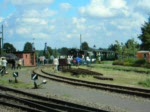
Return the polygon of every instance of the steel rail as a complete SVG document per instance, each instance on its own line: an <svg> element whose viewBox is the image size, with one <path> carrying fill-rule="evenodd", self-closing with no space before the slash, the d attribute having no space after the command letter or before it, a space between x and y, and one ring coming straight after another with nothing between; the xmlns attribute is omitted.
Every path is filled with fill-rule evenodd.
<svg viewBox="0 0 150 112"><path fill-rule="evenodd" d="M75 79L65 77L52 74L44 71L45 70L39 70L39 68L37 73L37 70L36 72L37 68L35 71L34 69L34 73L35 73L42 77L57 81L66 83L74 85L83 86L92 88L105 90L109 91L114 92L125 94L139 96L145 98L150 98L150 91L149 89L145 89L139 88L130 87L115 85L107 84L92 82L86 81ZM47 74L45 75L41 75L43 73L43 74ZM41 74L39 73L38 72L42 72L41 73Z"/></svg>

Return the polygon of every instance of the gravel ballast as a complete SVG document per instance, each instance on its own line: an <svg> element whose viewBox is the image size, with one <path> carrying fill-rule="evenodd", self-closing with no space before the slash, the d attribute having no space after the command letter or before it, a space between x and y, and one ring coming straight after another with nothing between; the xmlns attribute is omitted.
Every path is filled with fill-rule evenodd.
<svg viewBox="0 0 150 112"><path fill-rule="evenodd" d="M142 98L131 96L114 93L93 89L91 89L83 87L79 87L70 85L64 83L54 82L56 81L47 80L47 84L43 85L38 89L22 89L22 88L19 90L24 90L24 91L32 93L49 97L53 97L59 99L66 100L72 102L90 106L111 111L114 112L148 112L150 109L150 99ZM28 68L24 68L20 70L15 70L18 71L20 75L19 74L18 80L25 83L29 83L33 84L33 82L31 79L32 68L26 69ZM41 83L43 79L39 77L39 80L36 82L39 84ZM13 70L8 70L8 72L11 71Z"/></svg>

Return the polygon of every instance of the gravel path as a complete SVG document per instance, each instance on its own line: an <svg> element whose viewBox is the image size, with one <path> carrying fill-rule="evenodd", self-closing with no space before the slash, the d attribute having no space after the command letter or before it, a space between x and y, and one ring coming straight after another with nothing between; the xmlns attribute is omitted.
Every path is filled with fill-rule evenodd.
<svg viewBox="0 0 150 112"><path fill-rule="evenodd" d="M110 93L110 92L92 89L82 87L78 87L70 85L64 83L60 83L49 80L46 81L48 81L46 85L42 85L40 89L25 89L25 91L30 92L41 95L49 97L54 97L60 99L66 100L68 101L86 105L102 109L109 110L113 112L149 112L150 108L150 99L141 98L133 97L125 95L114 93ZM32 85L33 81L31 79L31 72L32 68L27 69L29 70L25 69L18 70L20 75L19 74L18 80L19 80L26 83L31 83ZM44 79L40 78L39 79L37 82L38 84L42 82L42 80Z"/></svg>

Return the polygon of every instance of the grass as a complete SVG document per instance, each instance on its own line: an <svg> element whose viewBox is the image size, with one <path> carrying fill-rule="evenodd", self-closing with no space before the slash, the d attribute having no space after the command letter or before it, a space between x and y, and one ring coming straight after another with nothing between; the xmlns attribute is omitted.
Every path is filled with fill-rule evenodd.
<svg viewBox="0 0 150 112"><path fill-rule="evenodd" d="M147 88L149 89L150 87L149 80L147 82L147 78L148 79L150 79L150 75L146 73L139 73L132 70L130 71L124 71L124 69L133 69L132 67L127 67L117 66L121 69L120 70L114 69L107 69L107 67L114 68L114 66L110 64L94 64L93 66L95 67L91 68L90 68L86 66L80 66L80 68L89 69L102 73L105 77L109 77L114 79L114 81L106 80L99 80L92 77L94 76L85 75L81 74L78 76L73 76L69 73L64 73L60 72L56 73L61 76L72 78L83 80L95 82L97 82L111 84L127 86L134 87ZM45 69L46 71L51 72L52 69L51 69L47 68L49 69ZM148 69L145 69L141 68L141 69L146 71ZM138 82L142 82L146 84L145 85L141 83ZM139 68L134 67L134 69L139 69ZM74 65L73 68L76 68ZM106 68L103 68L104 67Z"/></svg>
<svg viewBox="0 0 150 112"><path fill-rule="evenodd" d="M150 87L150 79L147 79L144 81L139 82L139 85L141 85L145 87Z"/></svg>
<svg viewBox="0 0 150 112"><path fill-rule="evenodd" d="M15 83L15 79L12 74L13 74L14 70L12 70L9 68L7 69L8 73L8 74L1 76L0 77L0 85L13 88L28 89L33 87L33 83L29 83L23 80L23 78L21 78L21 74L22 75L27 73L28 75L29 69L32 69L30 68L23 68L20 70L15 70L18 71L20 73L18 77L17 78L18 83Z"/></svg>
<svg viewBox="0 0 150 112"><path fill-rule="evenodd" d="M138 67L134 67L124 66L114 65L114 66L111 64L98 64L94 66L96 67L100 68L99 67L107 69L112 69L124 71L131 71L135 72L142 73L150 74L150 69L146 68Z"/></svg>

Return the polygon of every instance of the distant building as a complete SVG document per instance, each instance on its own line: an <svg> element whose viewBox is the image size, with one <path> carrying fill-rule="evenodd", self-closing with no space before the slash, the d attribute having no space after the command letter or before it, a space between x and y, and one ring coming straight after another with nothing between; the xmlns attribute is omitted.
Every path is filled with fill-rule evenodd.
<svg viewBox="0 0 150 112"><path fill-rule="evenodd" d="M37 62L36 64L36 59L35 52L14 52L15 55L19 58L23 60L23 66L36 66Z"/></svg>
<svg viewBox="0 0 150 112"><path fill-rule="evenodd" d="M150 51L138 51L137 54L137 58L140 59L144 59L148 62L150 63Z"/></svg>

